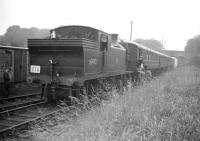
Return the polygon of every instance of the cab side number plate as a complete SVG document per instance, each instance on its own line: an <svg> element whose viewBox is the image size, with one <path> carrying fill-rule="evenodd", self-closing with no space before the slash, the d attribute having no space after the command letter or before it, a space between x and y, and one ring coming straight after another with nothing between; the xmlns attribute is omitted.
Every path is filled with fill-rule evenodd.
<svg viewBox="0 0 200 141"><path fill-rule="evenodd" d="M33 73L40 73L41 69L41 67L40 66L32 65L30 67L30 72Z"/></svg>

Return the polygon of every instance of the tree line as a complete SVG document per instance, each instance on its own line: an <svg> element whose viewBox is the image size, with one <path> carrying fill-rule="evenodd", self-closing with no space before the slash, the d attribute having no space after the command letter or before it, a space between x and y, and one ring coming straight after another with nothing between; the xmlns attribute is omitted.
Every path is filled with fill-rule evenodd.
<svg viewBox="0 0 200 141"><path fill-rule="evenodd" d="M187 58L190 64L200 67L200 35L196 35L196 36L188 40L186 45L185 48L185 55Z"/></svg>
<svg viewBox="0 0 200 141"><path fill-rule="evenodd" d="M49 30L47 29L39 29L34 27L30 28L21 28L21 27L17 25L12 25L14 26L10 26L7 30L5 34L0 36L0 44L2 45L15 46L22 47L26 47L27 45L27 39L32 38L45 38L49 36Z"/></svg>
<svg viewBox="0 0 200 141"><path fill-rule="evenodd" d="M49 36L49 29L39 29L35 27L29 28L22 28L18 25L14 25L9 27L4 35L0 35L0 45L17 46L23 47L27 47L27 39L32 38L48 38ZM188 40L186 45L184 49L185 49L185 56L191 65L192 64L200 66L200 35L196 35L196 36ZM163 46L161 42L157 40L153 39L136 39L135 42L139 43L154 50L161 51L163 48Z"/></svg>
<svg viewBox="0 0 200 141"><path fill-rule="evenodd" d="M49 36L49 29L39 29L35 27L29 28L22 28L18 25L14 25L9 27L4 35L0 35L0 43L1 45L20 46L25 47L27 44L27 39L32 38L48 38ZM190 57L199 56L200 52L200 35L198 35L188 40L186 45L185 48L185 55ZM153 39L136 39L135 42L139 43L145 46L155 50L162 50L163 48L163 46L161 42L157 40Z"/></svg>
<svg viewBox="0 0 200 141"><path fill-rule="evenodd" d="M27 45L27 39L32 38L45 38L49 37L49 29L39 29L34 27L30 28L22 28L18 25L14 25L9 27L4 35L0 36L0 44L3 45L15 46L26 47ZM162 45L161 42L158 41L153 39L136 39L135 41L145 46L155 50L160 50L162 49Z"/></svg>
<svg viewBox="0 0 200 141"><path fill-rule="evenodd" d="M163 45L160 41L153 39L137 39L134 41L145 46L151 49L159 51L163 49L164 49L163 46Z"/></svg>

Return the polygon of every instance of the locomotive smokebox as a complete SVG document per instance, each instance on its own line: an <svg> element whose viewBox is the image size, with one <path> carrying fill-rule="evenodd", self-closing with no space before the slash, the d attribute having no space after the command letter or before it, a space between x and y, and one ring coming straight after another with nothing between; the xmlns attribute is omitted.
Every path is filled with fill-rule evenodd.
<svg viewBox="0 0 200 141"><path fill-rule="evenodd" d="M113 42L118 42L118 34L111 34L112 43Z"/></svg>

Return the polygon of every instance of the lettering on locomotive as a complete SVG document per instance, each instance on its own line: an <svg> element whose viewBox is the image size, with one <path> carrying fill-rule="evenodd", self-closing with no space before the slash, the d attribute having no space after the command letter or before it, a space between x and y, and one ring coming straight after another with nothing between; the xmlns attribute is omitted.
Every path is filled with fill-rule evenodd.
<svg viewBox="0 0 200 141"><path fill-rule="evenodd" d="M95 58L90 58L89 61L89 65L96 65L97 63L97 59Z"/></svg>

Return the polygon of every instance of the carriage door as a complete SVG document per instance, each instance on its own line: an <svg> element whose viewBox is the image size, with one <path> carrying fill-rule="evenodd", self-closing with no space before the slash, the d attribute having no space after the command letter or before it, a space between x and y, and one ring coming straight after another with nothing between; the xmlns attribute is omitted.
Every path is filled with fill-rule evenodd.
<svg viewBox="0 0 200 141"><path fill-rule="evenodd" d="M142 49L138 48L138 52L137 57L138 55L138 60L141 59L142 56L143 58L142 53Z"/></svg>
<svg viewBox="0 0 200 141"><path fill-rule="evenodd" d="M101 36L100 43L100 49L102 56L102 65L101 70L103 71L105 66L106 60L106 55L108 48L108 37L107 36L102 34Z"/></svg>
<svg viewBox="0 0 200 141"><path fill-rule="evenodd" d="M22 50L15 50L14 53L14 73L15 79L14 77L15 81L14 79L15 82L19 82L23 80L23 75L22 71L23 71L22 69L23 65L22 64L23 60L22 62L23 59Z"/></svg>

